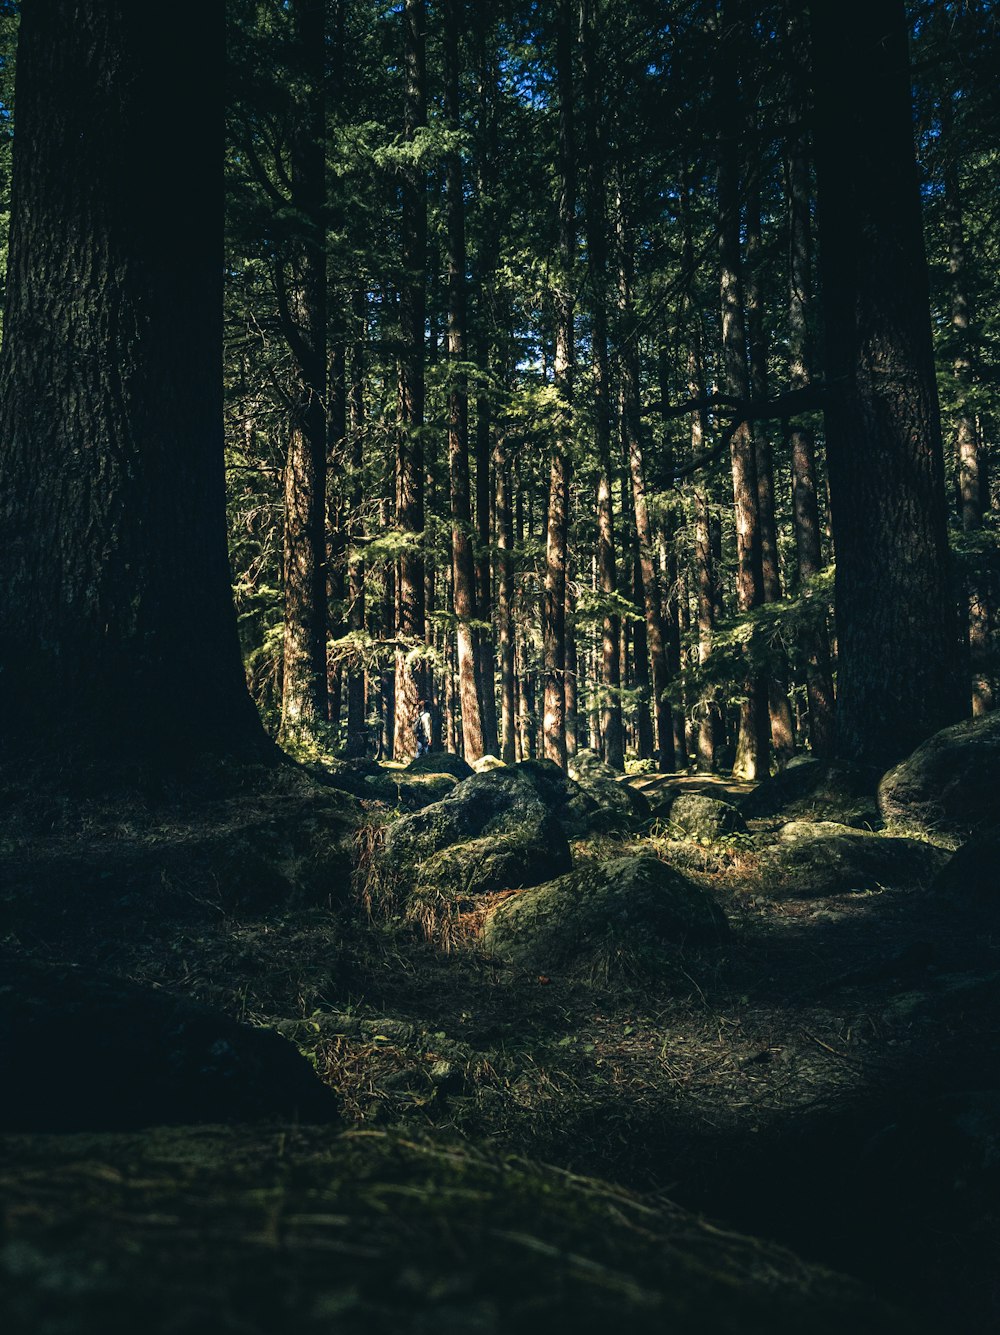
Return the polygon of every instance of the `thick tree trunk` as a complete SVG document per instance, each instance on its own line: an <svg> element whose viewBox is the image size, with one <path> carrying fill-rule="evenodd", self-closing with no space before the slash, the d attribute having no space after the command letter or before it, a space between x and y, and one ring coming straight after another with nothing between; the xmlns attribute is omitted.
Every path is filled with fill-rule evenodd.
<svg viewBox="0 0 1000 1335"><path fill-rule="evenodd" d="M893 763L931 733L963 716L958 633L951 587L941 435L930 330L928 284L913 145L905 17L902 0L818 0L812 10L823 293L831 405L828 414L828 459L837 551L838 750L847 757L881 767Z"/></svg>
<svg viewBox="0 0 1000 1335"><path fill-rule="evenodd" d="M546 542L546 569L542 616L544 672L544 704L543 729L545 757L566 768L565 621L574 367L574 304L572 292L575 227L576 180L573 126L572 17L570 0L558 0L556 58L559 93L559 287L555 294L556 322L554 381L560 404L557 441L550 462Z"/></svg>
<svg viewBox="0 0 1000 1335"><path fill-rule="evenodd" d="M282 662L281 733L289 735L327 718L327 561L326 538L327 378L326 207L326 161L324 77L325 7L322 0L295 0L290 11L296 72L301 80L294 101L294 128L291 147L291 206L300 230L288 261L279 256L276 273L283 329L296 364L297 389L285 466L285 523L283 572L285 619Z"/></svg>
<svg viewBox="0 0 1000 1335"><path fill-rule="evenodd" d="M402 187L402 250L403 282L400 305L402 348L399 371L400 426L396 462L396 525L406 540L397 568L396 631L399 644L396 650L394 716L394 758L409 759L415 752L413 725L427 675L410 657L425 641L424 558L421 544L424 525L424 468L422 434L425 400L424 370L425 352L427 216L426 181L423 169L416 165L404 169ZM405 62L404 136L411 143L426 122L425 0L405 0L402 18Z"/></svg>
<svg viewBox="0 0 1000 1335"><path fill-rule="evenodd" d="M151 763L208 750L262 749L266 744L247 692L237 640L226 551L222 419L222 144L223 6L216 0L180 0L167 24L151 25L145 12L120 0L53 0L23 7L17 67L18 115L3 351L0 361L0 614L5 742L39 751L89 751L102 759L124 754Z"/></svg>

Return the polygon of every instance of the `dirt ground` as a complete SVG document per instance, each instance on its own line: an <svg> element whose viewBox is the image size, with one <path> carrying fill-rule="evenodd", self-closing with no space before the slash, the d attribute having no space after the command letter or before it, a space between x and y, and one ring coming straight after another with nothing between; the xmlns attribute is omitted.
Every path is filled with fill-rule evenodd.
<svg viewBox="0 0 1000 1335"><path fill-rule="evenodd" d="M987 1331L999 1317L997 1141L965 1136L962 1108L1000 1086L1000 927L937 901L926 888L905 887L819 899L773 900L756 869L753 839L742 836L707 849L675 839L655 825L642 836L591 841L575 849L578 858L653 851L706 886L726 912L732 930L723 947L673 954L655 979L613 958L592 978L523 974L481 954L473 938L448 950L364 910L363 886L343 858L318 869L308 850L281 847L283 879L268 894L229 896L219 881L220 849L246 848L261 831L309 825L357 859L383 815L375 804L353 805L297 775L278 792L266 774L233 783L216 776L151 792L127 783L116 793L41 794L23 780L9 778L3 790L0 841L8 871L0 900L0 943L9 954L87 964L207 1002L251 1024L275 1027L298 1045L341 1098L348 1125L358 1132L398 1132L480 1152L515 1154L673 1202L865 1281L887 1299L928 1313L952 1330ZM33 1152L23 1136L15 1149L21 1163Z"/></svg>

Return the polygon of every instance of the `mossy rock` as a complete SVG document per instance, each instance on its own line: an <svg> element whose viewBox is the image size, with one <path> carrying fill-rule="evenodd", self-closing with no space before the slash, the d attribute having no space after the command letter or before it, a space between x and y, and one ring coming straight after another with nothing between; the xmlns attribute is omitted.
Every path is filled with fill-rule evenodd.
<svg viewBox="0 0 1000 1335"><path fill-rule="evenodd" d="M787 819L820 819L867 830L881 828L882 822L875 797L875 775L857 766L798 755L780 772L764 780L737 803L745 819L764 819L782 815Z"/></svg>
<svg viewBox="0 0 1000 1335"><path fill-rule="evenodd" d="M878 787L878 804L884 819L895 829L922 835L953 847L976 835L1000 829L1000 711L978 720L956 724L932 736L907 758L884 775Z"/></svg>
<svg viewBox="0 0 1000 1335"><path fill-rule="evenodd" d="M216 1335L411 1335L601 1334L619 1328L646 1335L843 1335L917 1335L919 1324L894 1312L855 1281L804 1262L779 1246L711 1226L686 1210L661 1200L654 1203L605 1183L515 1159L476 1153L463 1144L426 1142L377 1132L333 1134L189 1128L136 1135L53 1138L9 1137L0 1142L8 1216L0 1262L0 1320L5 1330L43 1335L144 1331L151 1335L209 1331Z"/></svg>
<svg viewBox="0 0 1000 1335"><path fill-rule="evenodd" d="M718 941L727 929L725 916L706 891L654 857L624 857L600 864L591 863L544 885L525 890L494 907L483 924L483 946L494 955L522 967L554 972L567 967L576 970L606 952L647 948L650 943L675 946Z"/></svg>
<svg viewBox="0 0 1000 1335"><path fill-rule="evenodd" d="M748 833L746 823L738 809L730 803L701 794L687 793L677 797L669 806L668 817L670 824L698 842L710 844L729 836Z"/></svg>
<svg viewBox="0 0 1000 1335"><path fill-rule="evenodd" d="M420 900L438 899L462 906L482 895L501 889L517 889L551 879L569 871L572 864L570 849L561 828L551 815L543 812L537 820L524 822L517 830L482 837L440 850L421 864L414 887L414 896Z"/></svg>
<svg viewBox="0 0 1000 1335"><path fill-rule="evenodd" d="M633 829L650 815L650 804L643 794L626 781L593 751L586 748L571 758L567 766L569 775L600 808L601 816L591 821L591 833Z"/></svg>
<svg viewBox="0 0 1000 1335"><path fill-rule="evenodd" d="M470 777L474 772L472 766L461 756L445 751L431 751L410 761L406 769L409 774L448 774L460 780Z"/></svg>
<svg viewBox="0 0 1000 1335"><path fill-rule="evenodd" d="M781 827L777 842L761 850L758 861L761 893L774 898L811 898L888 888L912 888L928 885L947 860L947 854L929 844L916 840L868 833L833 822L796 821Z"/></svg>
<svg viewBox="0 0 1000 1335"><path fill-rule="evenodd" d="M487 753L480 757L472 763L472 768L475 773L485 773L489 771L506 767L505 762L501 759L494 755Z"/></svg>
<svg viewBox="0 0 1000 1335"><path fill-rule="evenodd" d="M241 1025L209 1007L100 972L69 965L6 958L0 974L0 1069L3 1073L0 1126L5 1129L56 1130L126 1129L151 1125L301 1116L303 1121L328 1121L336 1117L336 1101L289 1042L272 1032Z"/></svg>

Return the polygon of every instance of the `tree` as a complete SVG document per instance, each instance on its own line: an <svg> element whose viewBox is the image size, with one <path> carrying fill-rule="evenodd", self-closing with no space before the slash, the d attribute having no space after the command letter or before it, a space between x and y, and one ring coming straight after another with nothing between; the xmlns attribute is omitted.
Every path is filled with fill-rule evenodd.
<svg viewBox="0 0 1000 1335"><path fill-rule="evenodd" d="M839 654L836 745L842 755L885 768L934 731L962 717L956 614L950 575L941 432L930 330L928 283L914 155L906 27L902 0L817 0L812 13L821 266L830 406L827 415L827 443L837 560L836 589Z"/></svg>
<svg viewBox="0 0 1000 1335"><path fill-rule="evenodd" d="M22 745L131 755L152 761L193 748L230 751L264 744L240 664L225 543L222 413L222 81L224 36L222 0L180 0L167 24L151 25L145 12L123 0L37 0L22 12L17 75L17 131L4 344L0 361L0 561L0 628L7 737Z"/></svg>

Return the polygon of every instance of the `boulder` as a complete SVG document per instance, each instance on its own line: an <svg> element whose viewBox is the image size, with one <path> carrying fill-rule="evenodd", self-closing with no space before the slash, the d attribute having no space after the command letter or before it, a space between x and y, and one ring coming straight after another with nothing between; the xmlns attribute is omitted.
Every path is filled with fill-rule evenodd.
<svg viewBox="0 0 1000 1335"><path fill-rule="evenodd" d="M410 761L406 769L409 774L448 774L460 780L470 777L474 772L472 766L461 756L445 751L431 751Z"/></svg>
<svg viewBox="0 0 1000 1335"><path fill-rule="evenodd" d="M623 830L631 829L650 815L649 802L642 793L628 783L592 750L581 750L569 760L568 774L600 809L603 814L592 823L592 832Z"/></svg>
<svg viewBox="0 0 1000 1335"><path fill-rule="evenodd" d="M977 721L959 723L934 735L882 778L878 788L879 807L884 819L896 829L916 833L953 847L974 835L1000 829L1000 711Z"/></svg>
<svg viewBox="0 0 1000 1335"><path fill-rule="evenodd" d="M917 840L872 834L832 822L795 821L783 826L775 843L761 850L758 861L762 893L779 898L809 898L888 888L910 888L930 883L947 860L947 854L929 844Z"/></svg>
<svg viewBox="0 0 1000 1335"><path fill-rule="evenodd" d="M506 767L463 780L442 800L390 825L374 863L379 874L405 889L423 895L453 899L541 882L570 867L571 857L565 834L531 781L518 767Z"/></svg>
<svg viewBox="0 0 1000 1335"><path fill-rule="evenodd" d="M475 773L484 773L488 771L505 767L505 762L492 754L487 753L472 763L472 768Z"/></svg>
<svg viewBox="0 0 1000 1335"><path fill-rule="evenodd" d="M957 850L935 877L932 887L936 893L962 907L996 910L1000 908L1000 831L993 831L974 838Z"/></svg>
<svg viewBox="0 0 1000 1335"><path fill-rule="evenodd" d="M747 832L747 826L738 808L730 803L697 793L687 793L677 797L669 807L667 818L672 826L701 843L713 843L724 837Z"/></svg>
<svg viewBox="0 0 1000 1335"><path fill-rule="evenodd" d="M680 945L717 941L727 929L725 916L705 890L654 857L626 857L599 864L591 863L546 884L528 889L501 902L484 919L482 945L492 954L518 966L548 972L587 965L602 955L645 949L652 945Z"/></svg>
<svg viewBox="0 0 1000 1335"><path fill-rule="evenodd" d="M780 772L764 780L737 803L745 819L766 819L781 814L787 819L823 819L863 829L879 828L882 823L874 793L876 776L861 768L842 762L832 762L798 755Z"/></svg>
<svg viewBox="0 0 1000 1335"><path fill-rule="evenodd" d="M5 959L0 984L0 1129L42 1131L123 1130L152 1125L244 1121L273 1116L310 1122L331 1121L337 1117L337 1101L291 1044L274 1032L245 1026L206 1006L117 977L72 965Z"/></svg>
<svg viewBox="0 0 1000 1335"><path fill-rule="evenodd" d="M513 767L514 771L530 783L545 806L559 822L569 838L583 838L592 833L603 832L606 826L606 812L600 803L551 760L525 760Z"/></svg>

